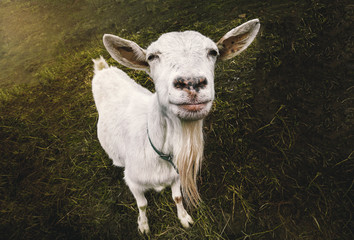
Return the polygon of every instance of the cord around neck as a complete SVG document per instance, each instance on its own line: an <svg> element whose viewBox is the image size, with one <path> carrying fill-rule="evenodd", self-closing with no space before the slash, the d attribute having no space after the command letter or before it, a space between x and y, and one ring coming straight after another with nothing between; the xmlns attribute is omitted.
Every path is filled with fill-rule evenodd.
<svg viewBox="0 0 354 240"><path fill-rule="evenodd" d="M153 144L149 135L149 131L147 127L147 133L150 144L154 150L159 156L162 159L170 163L176 171L178 175L179 173L177 167L175 165L172 160L173 160L173 155L171 154L165 154L158 150Z"/></svg>

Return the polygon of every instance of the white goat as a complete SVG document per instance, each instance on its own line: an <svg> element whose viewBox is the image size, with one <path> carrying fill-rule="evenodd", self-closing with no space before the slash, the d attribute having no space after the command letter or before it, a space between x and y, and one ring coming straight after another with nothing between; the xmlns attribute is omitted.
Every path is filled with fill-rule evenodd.
<svg viewBox="0 0 354 240"><path fill-rule="evenodd" d="M182 201L181 188L186 201L194 206L198 205L200 198L197 190L196 177L201 165L204 145L202 129L203 119L210 111L214 97L214 69L217 58L224 60L232 58L248 47L254 39L260 28L259 19L253 19L233 29L226 34L216 43L196 31L174 32L164 34L145 50L133 42L113 35L106 34L103 38L104 45L112 57L123 65L135 69L146 71L154 81L156 93L152 93L136 83L123 72L115 67L109 67L103 58L94 61L94 76L92 84L93 93L99 116L97 128L99 142L117 167L125 167L125 180L136 200L139 211L138 224L139 230L143 233L149 233L149 227L146 215L147 201L143 193L150 189L160 191L167 186L171 186L173 198L177 207L177 213L183 227L187 228L194 222L184 208Z"/></svg>

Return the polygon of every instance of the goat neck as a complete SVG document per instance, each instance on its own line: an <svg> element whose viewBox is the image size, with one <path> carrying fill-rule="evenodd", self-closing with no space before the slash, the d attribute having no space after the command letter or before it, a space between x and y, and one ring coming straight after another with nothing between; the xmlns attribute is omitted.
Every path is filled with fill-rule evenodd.
<svg viewBox="0 0 354 240"><path fill-rule="evenodd" d="M151 110L148 115L148 125L150 137L157 148L162 152L166 154L173 154L173 161L179 172L182 189L187 202L188 203L196 206L200 200L196 182L197 174L201 167L203 156L204 144L202 128L203 124L203 120L194 120L196 121L183 120L172 114L167 114L160 105L156 94L154 95L151 102Z"/></svg>

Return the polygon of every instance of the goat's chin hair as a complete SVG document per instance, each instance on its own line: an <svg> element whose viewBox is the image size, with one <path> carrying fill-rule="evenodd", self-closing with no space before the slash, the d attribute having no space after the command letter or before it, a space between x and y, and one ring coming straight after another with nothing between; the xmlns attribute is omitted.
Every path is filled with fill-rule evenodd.
<svg viewBox="0 0 354 240"><path fill-rule="evenodd" d="M180 108L174 105L173 104L172 113L175 115L181 120L188 121L195 121L204 119L209 113L212 105L210 102L205 108L199 111L194 112L192 111L181 110Z"/></svg>
<svg viewBox="0 0 354 240"><path fill-rule="evenodd" d="M197 175L201 168L203 157L204 145L203 134L202 130L203 120L193 121L187 121L181 120L181 131L177 139L176 143L174 150L174 156L176 157L177 167L179 172L183 195L184 195L186 202L188 206L192 205L197 208L201 200L200 196L198 192L197 183Z"/></svg>
<svg viewBox="0 0 354 240"><path fill-rule="evenodd" d="M177 115L180 120L188 122L200 120L204 119L205 117L208 113L204 114L205 115L197 114L191 113L193 114L179 114Z"/></svg>

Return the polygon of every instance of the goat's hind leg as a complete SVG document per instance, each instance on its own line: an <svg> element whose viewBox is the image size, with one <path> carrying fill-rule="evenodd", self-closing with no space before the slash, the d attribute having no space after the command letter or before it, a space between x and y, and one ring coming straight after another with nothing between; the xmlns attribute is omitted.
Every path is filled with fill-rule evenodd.
<svg viewBox="0 0 354 240"><path fill-rule="evenodd" d="M173 200L175 201L177 209L177 215L181 223L184 228L189 228L191 223L192 225L194 222L189 214L188 214L183 205L181 191L180 186L180 182L178 179L177 181L173 183L171 187Z"/></svg>
<svg viewBox="0 0 354 240"><path fill-rule="evenodd" d="M140 189L137 187L132 186L132 184L130 184L129 187L137 202L138 210L139 210L138 223L138 227L140 232L144 234L148 234L150 231L146 214L147 205L147 201L144 195L144 191Z"/></svg>

